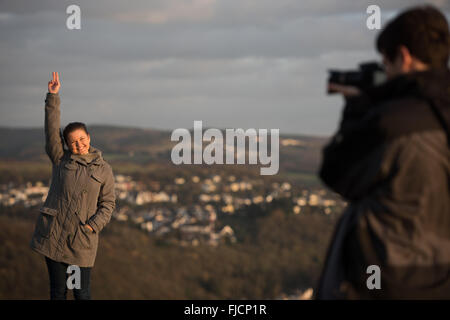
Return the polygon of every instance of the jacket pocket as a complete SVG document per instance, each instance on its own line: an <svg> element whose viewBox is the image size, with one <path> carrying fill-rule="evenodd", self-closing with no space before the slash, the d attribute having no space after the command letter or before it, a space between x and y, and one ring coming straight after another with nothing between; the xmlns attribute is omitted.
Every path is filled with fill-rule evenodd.
<svg viewBox="0 0 450 320"><path fill-rule="evenodd" d="M97 171L96 171L92 173L91 176L95 181L100 183L101 184L103 183L104 179L101 174Z"/></svg>
<svg viewBox="0 0 450 320"><path fill-rule="evenodd" d="M71 193L76 180L76 175L78 167L76 163L70 162L64 162L60 168L59 173L59 182L63 192Z"/></svg>
<svg viewBox="0 0 450 320"><path fill-rule="evenodd" d="M44 238L48 238L50 235L52 228L53 225L55 221L57 213L57 211L58 210L47 207L41 207L39 211L41 213L38 219L37 226L37 231L40 236Z"/></svg>
<svg viewBox="0 0 450 320"><path fill-rule="evenodd" d="M94 240L93 237L95 236L94 233L88 230L85 224L81 223L79 223L72 240L72 248L77 249L90 249Z"/></svg>

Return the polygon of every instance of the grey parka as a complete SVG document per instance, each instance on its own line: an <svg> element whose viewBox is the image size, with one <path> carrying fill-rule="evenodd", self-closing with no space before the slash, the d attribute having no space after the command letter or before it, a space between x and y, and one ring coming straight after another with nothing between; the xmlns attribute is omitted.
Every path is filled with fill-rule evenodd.
<svg viewBox="0 0 450 320"><path fill-rule="evenodd" d="M92 267L95 261L98 244L99 233L110 220L115 204L114 178L112 169L102 157L101 152L93 147L89 147L89 156L75 155L64 149L60 133L60 99L58 95L48 93L45 102L45 123L46 151L52 162L52 177L51 184L47 198L40 211L30 245L32 249L54 260L84 267ZM85 225L90 224L94 233Z"/></svg>

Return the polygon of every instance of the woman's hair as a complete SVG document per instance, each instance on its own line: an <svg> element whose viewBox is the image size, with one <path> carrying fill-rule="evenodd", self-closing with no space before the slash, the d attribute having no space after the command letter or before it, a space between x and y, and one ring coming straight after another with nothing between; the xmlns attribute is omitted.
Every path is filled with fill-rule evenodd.
<svg viewBox="0 0 450 320"><path fill-rule="evenodd" d="M69 146L68 139L68 135L72 132L80 129L84 130L86 134L89 134L87 128L85 124L80 122L71 122L73 123L69 123L65 128L63 132L63 136L67 146L68 144Z"/></svg>
<svg viewBox="0 0 450 320"><path fill-rule="evenodd" d="M391 61L395 61L400 45L404 45L410 51L411 55L415 57L432 68L440 68L447 67L449 55L450 40L449 27L448 23L444 15L438 9L428 5L415 7L402 13L389 23L379 35L376 41L376 46L378 51L383 54Z"/></svg>

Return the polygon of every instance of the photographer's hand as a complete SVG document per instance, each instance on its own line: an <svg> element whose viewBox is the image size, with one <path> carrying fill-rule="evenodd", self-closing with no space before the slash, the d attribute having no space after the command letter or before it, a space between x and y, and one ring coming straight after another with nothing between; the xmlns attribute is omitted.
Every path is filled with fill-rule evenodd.
<svg viewBox="0 0 450 320"><path fill-rule="evenodd" d="M328 85L328 89L338 93L341 93L345 98L350 97L357 96L361 94L361 92L357 87L351 86L342 85L334 83L329 83Z"/></svg>

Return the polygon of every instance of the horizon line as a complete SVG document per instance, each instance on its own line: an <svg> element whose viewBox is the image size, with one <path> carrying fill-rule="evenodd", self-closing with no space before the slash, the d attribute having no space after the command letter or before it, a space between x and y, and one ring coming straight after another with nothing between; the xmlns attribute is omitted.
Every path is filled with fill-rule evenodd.
<svg viewBox="0 0 450 320"><path fill-rule="evenodd" d="M87 125L88 128L95 127L112 127L126 129L133 129L146 130L166 132L170 132L178 128L171 129L155 128L135 126L131 126L116 124L106 124L95 123ZM301 133L283 132L282 134L282 129L278 129L280 130L280 136L303 136L315 138L331 138L332 134L328 135L312 134ZM13 126L0 125L0 129L19 130L37 130L44 129L44 126L19 126L11 127ZM249 128L235 127L237 128L215 128L223 131L229 129L241 129L245 130ZM193 128L186 128L190 131L193 131L195 129ZM203 127L204 130L214 127ZM267 129L265 128L254 128L257 129Z"/></svg>

